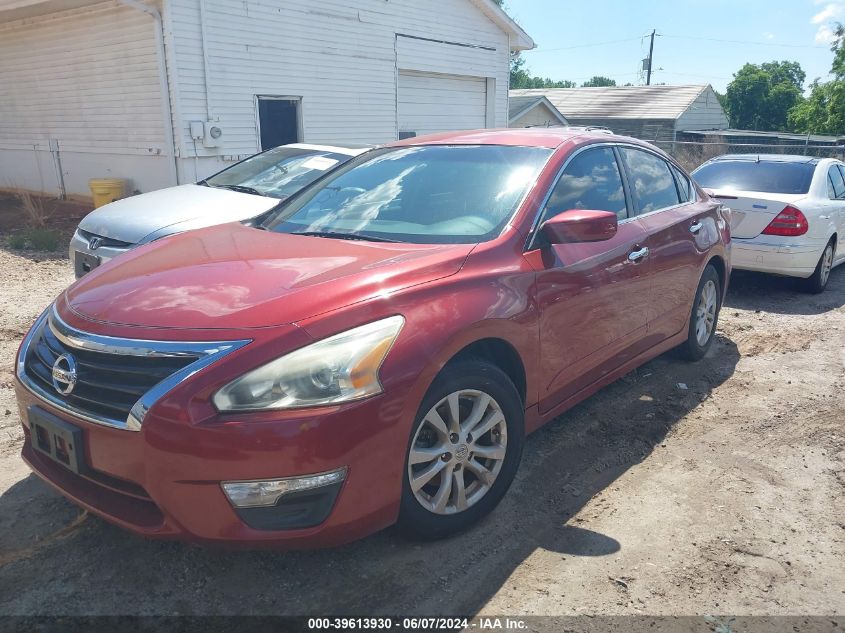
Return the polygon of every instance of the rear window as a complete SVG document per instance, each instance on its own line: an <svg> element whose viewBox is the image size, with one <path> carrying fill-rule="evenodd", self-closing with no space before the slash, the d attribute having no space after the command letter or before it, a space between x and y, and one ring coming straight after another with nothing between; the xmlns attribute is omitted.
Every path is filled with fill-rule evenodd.
<svg viewBox="0 0 845 633"><path fill-rule="evenodd" d="M704 165L692 173L692 177L702 186L713 189L776 193L783 194L804 194L808 192L816 165L811 163L765 161L718 161Z"/></svg>

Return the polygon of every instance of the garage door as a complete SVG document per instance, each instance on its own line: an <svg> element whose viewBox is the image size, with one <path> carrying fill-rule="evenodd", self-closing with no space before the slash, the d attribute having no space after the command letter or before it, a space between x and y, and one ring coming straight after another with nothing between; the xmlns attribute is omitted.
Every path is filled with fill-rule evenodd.
<svg viewBox="0 0 845 633"><path fill-rule="evenodd" d="M487 95L487 83L485 78L456 76L430 73L400 71L398 95L398 115L400 138L437 132L482 128L486 127Z"/></svg>

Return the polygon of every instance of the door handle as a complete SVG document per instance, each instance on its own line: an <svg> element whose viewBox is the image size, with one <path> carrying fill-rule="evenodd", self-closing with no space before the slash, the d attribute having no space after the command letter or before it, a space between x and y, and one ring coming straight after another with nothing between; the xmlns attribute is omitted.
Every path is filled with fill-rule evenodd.
<svg viewBox="0 0 845 633"><path fill-rule="evenodd" d="M696 221L689 228L690 232L694 234L698 233L703 227L703 223Z"/></svg>
<svg viewBox="0 0 845 633"><path fill-rule="evenodd" d="M637 263L649 255L649 250L646 246L640 249L629 253L628 258L629 262Z"/></svg>

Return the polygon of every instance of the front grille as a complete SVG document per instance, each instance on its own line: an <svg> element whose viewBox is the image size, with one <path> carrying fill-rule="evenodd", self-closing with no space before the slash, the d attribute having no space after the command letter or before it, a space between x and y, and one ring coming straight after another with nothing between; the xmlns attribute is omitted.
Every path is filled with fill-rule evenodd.
<svg viewBox="0 0 845 633"><path fill-rule="evenodd" d="M112 238L99 235L84 230L80 228L78 231L79 235L86 241L90 242L92 238L99 238L100 242L98 247L106 247L123 249L127 249L133 246L133 243L123 241Z"/></svg>
<svg viewBox="0 0 845 633"><path fill-rule="evenodd" d="M198 372L251 342L249 339L229 341L162 341L122 338L92 334L69 326L58 315L55 306L51 306L39 318L23 340L16 368L16 374L22 385L39 398L55 408L93 423L139 432L147 412L167 393ZM61 363L56 362L62 356L66 356Z"/></svg>
<svg viewBox="0 0 845 633"><path fill-rule="evenodd" d="M24 361L24 370L35 384L61 402L95 418L120 422L125 421L136 402L153 387L176 372L199 359L201 355L183 355L171 357L141 356L99 352L70 346L61 341L52 330L45 319L32 339ZM72 354L77 366L77 381L71 393L63 396L53 385L52 368L58 357L64 354Z"/></svg>

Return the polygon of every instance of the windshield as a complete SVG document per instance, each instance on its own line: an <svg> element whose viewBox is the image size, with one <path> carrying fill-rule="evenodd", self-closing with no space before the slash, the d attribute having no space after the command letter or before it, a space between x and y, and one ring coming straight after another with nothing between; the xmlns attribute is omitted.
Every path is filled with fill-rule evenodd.
<svg viewBox="0 0 845 633"><path fill-rule="evenodd" d="M289 197L314 181L332 168L349 160L351 156L334 152L281 146L248 158L217 174L208 178L200 183L213 187L227 188L282 199Z"/></svg>
<svg viewBox="0 0 845 633"><path fill-rule="evenodd" d="M815 168L814 163L766 161L719 161L703 165L692 173L693 178L703 187L715 189L786 194L804 194L808 192Z"/></svg>
<svg viewBox="0 0 845 633"><path fill-rule="evenodd" d="M541 148L502 146L442 146L433 145L382 149L374 152L339 169L278 210L265 221L264 228L283 233L321 233L325 236L424 243L472 243L489 240L498 235L512 216L518 204L551 154L551 150Z"/></svg>

